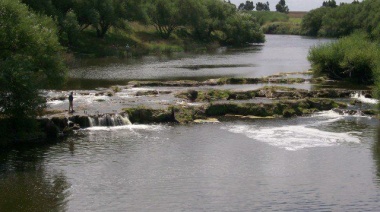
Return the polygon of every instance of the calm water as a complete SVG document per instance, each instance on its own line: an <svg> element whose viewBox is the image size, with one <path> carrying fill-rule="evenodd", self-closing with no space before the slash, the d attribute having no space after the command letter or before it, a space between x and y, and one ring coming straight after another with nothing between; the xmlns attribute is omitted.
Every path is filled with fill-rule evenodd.
<svg viewBox="0 0 380 212"><path fill-rule="evenodd" d="M308 37L276 35L266 35L266 44L237 49L231 48L221 48L217 52L210 54L199 54L193 55L189 54L158 57L147 57L137 60L99 59L78 61L78 67L71 70L70 75L71 79L68 86L69 89L92 89L103 86L108 87L115 84L124 84L128 81L135 79L143 80L152 79L193 79L200 80L212 78L229 77L260 77L267 76L283 72L302 72L310 69L310 65L306 58L310 46L316 45L331 40L325 39L313 39Z"/></svg>
<svg viewBox="0 0 380 212"><path fill-rule="evenodd" d="M302 118L267 120L226 120L216 124L173 125L133 125L109 128L99 127L78 131L75 135L60 143L40 147L25 147L0 152L0 211L377 211L380 206L380 125L377 119L364 116L342 115L329 111ZM72 71L71 75L88 79L79 84L71 80L72 86L82 89L127 81L133 78L147 79L154 78L174 78L178 77L201 78L207 76L249 76L256 77L282 72L304 71L311 67L305 58L310 45L325 41L292 36L268 36L266 45L242 49L227 49L212 55L199 55L179 57L172 60L152 58L127 63L118 61L117 65L93 64L87 60L87 68L79 68ZM121 81L113 81L119 76Z"/></svg>
<svg viewBox="0 0 380 212"><path fill-rule="evenodd" d="M332 112L326 112L312 117L278 120L231 121L214 124L207 124L183 126L155 125L140 125L115 128L96 128L80 131L77 136L64 142L51 146L26 150L14 150L1 155L0 196L0 211L10 211L15 208L39 211L55 210L80 211L255 211L259 210L300 211L376 211L380 206L380 187L379 176L380 170L379 135L378 120L359 116L341 116Z"/></svg>

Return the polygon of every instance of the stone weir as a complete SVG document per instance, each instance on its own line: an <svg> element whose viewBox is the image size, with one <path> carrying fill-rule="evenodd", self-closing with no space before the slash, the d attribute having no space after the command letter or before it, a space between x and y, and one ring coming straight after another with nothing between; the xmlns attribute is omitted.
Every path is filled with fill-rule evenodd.
<svg viewBox="0 0 380 212"><path fill-rule="evenodd" d="M339 109L340 113L344 113L347 104L334 101L335 100L320 98L307 98L298 100L279 100L268 103L239 103L235 102L219 103L210 103L197 106L185 105L172 105L165 109L155 109L142 106L130 108L125 108L122 113L115 114L87 115L57 116L43 119L39 119L46 128L47 135L50 137L69 134L78 129L99 126L103 126L108 127L135 124L168 123L180 123L178 124L198 122L196 120L206 120L210 118L218 118L235 116L238 117L242 116L260 118L289 118L297 116L302 116L311 114L315 112L335 109ZM376 111L360 111L366 115L376 115ZM346 112L350 114L355 112Z"/></svg>
<svg viewBox="0 0 380 212"><path fill-rule="evenodd" d="M89 115L85 114L83 115L59 116L55 116L48 118L42 118L38 120L44 128L48 138L52 138L70 134L75 130L91 127L101 126L108 127L128 125L132 124L128 117L127 113L123 113L119 114L109 114Z"/></svg>

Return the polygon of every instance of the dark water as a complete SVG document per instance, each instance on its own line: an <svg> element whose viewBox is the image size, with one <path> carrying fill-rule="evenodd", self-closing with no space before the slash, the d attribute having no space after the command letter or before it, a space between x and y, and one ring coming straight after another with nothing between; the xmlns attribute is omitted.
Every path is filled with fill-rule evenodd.
<svg viewBox="0 0 380 212"><path fill-rule="evenodd" d="M302 72L310 69L310 65L307 59L309 48L311 46L330 41L327 39L318 39L296 36L272 35L266 35L266 44L240 48L222 48L211 54L185 54L157 57L146 57L142 59L130 60L119 60L114 58L104 59L94 59L78 61L78 67L70 71L70 80L68 85L68 89L93 89L97 87L107 87L117 84L122 85L131 80L136 79L141 80L156 79L188 79L203 80L211 78L230 77L260 77L267 76L283 72Z"/></svg>
<svg viewBox="0 0 380 212"><path fill-rule="evenodd" d="M93 128L79 132L77 136L55 145L27 150L15 150L1 154L0 197L0 211L25 211L29 209L33 211L228 211L357 211L376 211L380 206L380 174L379 131L378 120L367 117L355 116L341 116L332 112L326 112L312 117L278 120L239 120L219 123L182 126L156 125L140 125L115 128Z"/></svg>

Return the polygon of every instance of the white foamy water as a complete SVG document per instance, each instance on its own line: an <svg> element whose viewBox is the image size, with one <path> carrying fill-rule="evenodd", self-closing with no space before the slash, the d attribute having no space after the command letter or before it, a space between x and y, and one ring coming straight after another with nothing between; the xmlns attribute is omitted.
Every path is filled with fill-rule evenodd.
<svg viewBox="0 0 380 212"><path fill-rule="evenodd" d="M356 99L364 103L373 104L377 104L380 102L376 99L371 98L367 98L361 93L356 93L352 95L351 98Z"/></svg>
<svg viewBox="0 0 380 212"><path fill-rule="evenodd" d="M64 103L64 101L58 100L52 100L54 101L49 101L48 100L47 105L52 106L59 105Z"/></svg>
<svg viewBox="0 0 380 212"><path fill-rule="evenodd" d="M270 145L292 151L300 150L306 148L335 146L344 143L360 143L360 139L357 137L361 134L355 131L345 132L329 132L318 129L318 126L321 126L325 124L335 122L342 119L348 115L340 115L333 111L326 111L314 115L314 117L319 118L310 124L302 125L288 125L276 127L263 127L256 125L239 125L224 127L221 128L227 130L230 132L238 134L243 134L248 137L255 140L266 143Z"/></svg>
<svg viewBox="0 0 380 212"><path fill-rule="evenodd" d="M110 127L102 126L90 127L83 130L90 131L109 131L128 130L142 130L159 131L165 129L165 126L161 125L125 125L121 126L114 126Z"/></svg>
<svg viewBox="0 0 380 212"><path fill-rule="evenodd" d="M334 146L344 142L349 142L358 143L361 141L349 133L342 133L328 132L317 129L304 126L289 126L266 128L260 128L256 126L241 125L239 126L234 126L228 129L227 130L233 133L242 134L252 139L267 143L270 145L285 149L290 151L294 151L306 148L317 147L323 147Z"/></svg>

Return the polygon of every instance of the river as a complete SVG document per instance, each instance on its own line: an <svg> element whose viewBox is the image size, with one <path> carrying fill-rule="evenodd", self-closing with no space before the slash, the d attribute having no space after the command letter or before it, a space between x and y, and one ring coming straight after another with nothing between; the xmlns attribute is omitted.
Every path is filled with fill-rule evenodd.
<svg viewBox="0 0 380 212"><path fill-rule="evenodd" d="M94 127L77 131L75 135L55 144L43 146L22 147L0 152L0 211L376 211L380 206L380 136L379 120L368 116L341 114L331 111L325 111L311 116L287 119L230 119L215 123L180 125L130 125L114 127ZM85 68L78 67L71 72L71 89L94 89L98 86L115 85L132 79L173 78L194 78L230 76L258 77L283 72L305 71L311 67L306 58L309 46L328 41L292 36L267 36L267 44L243 49L225 49L210 55L179 56L175 58L144 58L149 61L116 62L108 65L87 61ZM85 83L81 84L79 78L83 78ZM370 101L367 107L375 106Z"/></svg>

